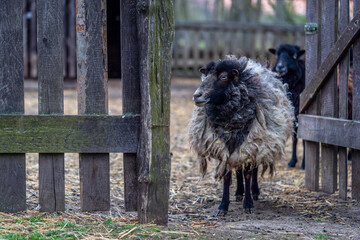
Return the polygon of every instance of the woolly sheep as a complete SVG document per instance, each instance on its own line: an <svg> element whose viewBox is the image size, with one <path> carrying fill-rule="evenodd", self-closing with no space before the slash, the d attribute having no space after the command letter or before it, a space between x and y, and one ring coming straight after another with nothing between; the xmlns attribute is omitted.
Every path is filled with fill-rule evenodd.
<svg viewBox="0 0 360 240"><path fill-rule="evenodd" d="M295 120L294 124L293 143L292 157L288 164L289 167L295 167L297 160L296 148L298 139L297 137L298 121L300 98L300 93L304 90L305 86L305 61L299 58L305 53L305 50L301 50L299 46L295 45L287 44L280 44L277 49L270 48L269 50L271 53L277 56L277 60L275 66L273 67L273 71L278 73L281 77L283 82L288 85L288 89L289 97L294 107ZM301 166L302 169L305 169L305 145L303 140L303 158Z"/></svg>
<svg viewBox="0 0 360 240"><path fill-rule="evenodd" d="M199 69L202 73L202 82L194 94L193 100L195 104L192 118L189 125L189 139L191 147L197 155L200 165L200 170L204 177L206 173L208 162L215 158L218 163L215 176L217 180L224 179L223 195L218 214L226 215L229 205L229 192L232 170L237 170L238 181L244 169L245 181L245 198L242 203L246 212L250 213L253 206L253 200L250 193L250 182L253 178L253 195L256 195L257 181L256 176L259 165L263 168L262 175L269 168L269 174L273 174L275 167L275 161L282 159L285 154L285 142L292 132L294 117L293 108L286 94L286 87L276 76L276 74L250 59L229 57L229 59L216 62L210 62L205 68ZM237 195L241 187L238 186Z"/></svg>

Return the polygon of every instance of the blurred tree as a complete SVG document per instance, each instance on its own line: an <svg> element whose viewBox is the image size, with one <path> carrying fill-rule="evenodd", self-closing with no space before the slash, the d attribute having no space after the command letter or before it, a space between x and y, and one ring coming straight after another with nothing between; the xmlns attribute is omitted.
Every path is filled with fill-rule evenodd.
<svg viewBox="0 0 360 240"><path fill-rule="evenodd" d="M214 5L213 15L213 19L216 21L224 21L225 19L225 7L224 0L215 0Z"/></svg>
<svg viewBox="0 0 360 240"><path fill-rule="evenodd" d="M285 13L286 9L285 0L276 0L275 9L275 21L278 23L284 23L285 21Z"/></svg>
<svg viewBox="0 0 360 240"><path fill-rule="evenodd" d="M260 18L261 12L261 0L257 0L256 5L252 4L252 0L232 0L232 1L229 20L232 21L238 21L242 23L258 22Z"/></svg>
<svg viewBox="0 0 360 240"><path fill-rule="evenodd" d="M305 15L297 14L294 8L294 5L292 0L278 0L274 3L275 2L269 2L275 13L275 19L270 17L270 20L274 20L275 22L295 24L296 23L305 24L306 20L306 16Z"/></svg>
<svg viewBox="0 0 360 240"><path fill-rule="evenodd" d="M188 9L189 11L188 4L188 0L175 0L175 20L189 20Z"/></svg>

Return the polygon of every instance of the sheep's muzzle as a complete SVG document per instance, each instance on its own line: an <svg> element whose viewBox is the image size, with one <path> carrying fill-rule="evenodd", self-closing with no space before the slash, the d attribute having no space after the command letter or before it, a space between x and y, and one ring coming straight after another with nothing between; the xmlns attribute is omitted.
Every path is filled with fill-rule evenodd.
<svg viewBox="0 0 360 240"><path fill-rule="evenodd" d="M197 89L194 94L193 97L192 101L193 100L196 106L201 107L205 105L208 101L208 99L205 99L204 94L198 89Z"/></svg>

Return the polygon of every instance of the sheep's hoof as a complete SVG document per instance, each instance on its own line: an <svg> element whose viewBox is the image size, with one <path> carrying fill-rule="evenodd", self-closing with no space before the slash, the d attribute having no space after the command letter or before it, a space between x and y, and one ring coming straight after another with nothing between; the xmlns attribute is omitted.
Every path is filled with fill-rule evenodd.
<svg viewBox="0 0 360 240"><path fill-rule="evenodd" d="M258 199L259 201L259 196L257 195L253 195L253 200L257 201Z"/></svg>
<svg viewBox="0 0 360 240"><path fill-rule="evenodd" d="M302 170L305 170L305 159L303 159L301 167Z"/></svg>
<svg viewBox="0 0 360 240"><path fill-rule="evenodd" d="M243 199L243 195L236 195L236 199L234 199L238 202L242 201Z"/></svg>
<svg viewBox="0 0 360 240"><path fill-rule="evenodd" d="M228 211L220 209L217 213L216 216L225 216L226 215Z"/></svg>
<svg viewBox="0 0 360 240"><path fill-rule="evenodd" d="M248 214L252 214L253 213L252 208L245 208L245 213Z"/></svg>
<svg viewBox="0 0 360 240"><path fill-rule="evenodd" d="M295 167L296 165L296 161L291 161L288 163L288 167L291 168Z"/></svg>

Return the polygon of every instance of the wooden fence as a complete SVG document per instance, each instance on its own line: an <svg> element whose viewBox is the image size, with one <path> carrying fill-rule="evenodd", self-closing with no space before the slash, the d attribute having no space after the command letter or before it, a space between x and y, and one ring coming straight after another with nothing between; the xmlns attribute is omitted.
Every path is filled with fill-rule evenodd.
<svg viewBox="0 0 360 240"><path fill-rule="evenodd" d="M174 35L172 1L164 2L157 0L151 1L139 7L130 0L122 0L122 27L121 32L125 37L122 44L123 60L123 116L108 116L107 85L107 61L106 0L87 3L83 0L76 0L76 33L78 97L78 116L63 116L63 106L64 32L64 1L52 0L37 0L37 32L36 36L39 94L39 115L24 115L24 78L23 45L23 0L5 0L0 5L0 184L0 211L9 212L26 210L26 200L25 153L32 152L39 153L39 199L40 211L52 212L65 210L64 165L64 152L75 152L80 154L80 198L82 211L110 210L110 198L109 152L124 152L125 210L138 210L140 223L153 222L167 225L170 167L169 138L169 122L170 104L169 100L172 40Z"/></svg>
<svg viewBox="0 0 360 240"><path fill-rule="evenodd" d="M257 59L264 63L269 62L270 56L267 50L269 48L275 48L281 43L291 43L304 47L304 25L265 24L252 24L242 25L238 23L224 22L177 22L175 25L175 38L173 52L173 76L199 77L198 69L206 64L210 61L222 58L227 54L232 54L245 55L249 57ZM36 16L37 8L35 0L25 0L23 12L24 30L23 34L24 40L24 77L30 79L37 79L38 75L37 62L38 64L37 48L37 20ZM63 74L65 79L76 79L76 44L75 13L75 0L63 0L64 13L63 32L64 32L63 65ZM109 55L109 76L119 78L120 60L120 41L118 41L119 29L117 20L120 14L120 10L116 2L109 2L108 10L111 16L108 16L108 29L111 33L108 43Z"/></svg>
<svg viewBox="0 0 360 240"><path fill-rule="evenodd" d="M322 191L328 193L334 193L338 188L340 197L346 199L348 186L348 159L347 149L351 148L352 164L352 174L351 185L352 198L360 200L360 65L360 1L354 1L354 16L349 24L349 0L340 0L340 7L337 1L319 0L307 0L307 22L321 26L318 30L306 36L306 87L300 97L300 110L298 135L306 141L305 148L306 170L305 186L312 191ZM349 49L352 45L353 51L352 81L349 81L349 68L350 64ZM352 116L349 116L348 106L350 97L352 96ZM353 84L352 94L349 90Z"/></svg>
<svg viewBox="0 0 360 240"><path fill-rule="evenodd" d="M175 27L176 31L175 38L173 56L173 75L178 76L188 76L190 77L199 76L198 69L206 64L210 61L220 59L229 54L242 55L256 59L263 63L268 64L270 57L269 48L275 48L282 43L296 44L304 48L304 25L264 24L241 24L233 22L177 22Z"/></svg>

